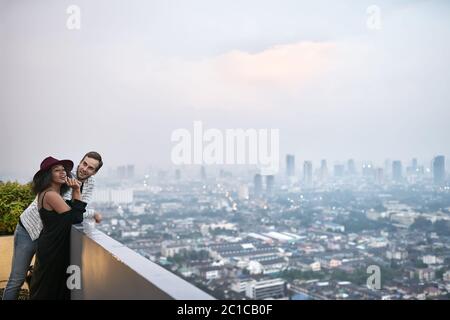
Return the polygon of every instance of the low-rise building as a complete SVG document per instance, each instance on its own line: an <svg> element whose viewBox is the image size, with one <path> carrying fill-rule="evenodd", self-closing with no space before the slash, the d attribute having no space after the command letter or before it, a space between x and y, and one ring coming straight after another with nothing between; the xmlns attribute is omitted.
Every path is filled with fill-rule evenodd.
<svg viewBox="0 0 450 320"><path fill-rule="evenodd" d="M302 269L302 271L320 271L321 269L321 263L318 261L311 258L306 257L304 258L296 258L294 264Z"/></svg>
<svg viewBox="0 0 450 320"><path fill-rule="evenodd" d="M278 278L276 279L265 280L259 281L253 281L247 284L246 289L246 297L257 300L272 298L280 298L285 296L285 280Z"/></svg>
<svg viewBox="0 0 450 320"><path fill-rule="evenodd" d="M223 267L217 266L207 266L209 267L205 267L199 268L198 273L200 276L206 280L211 280L221 278L223 274L222 269L223 271Z"/></svg>
<svg viewBox="0 0 450 320"><path fill-rule="evenodd" d="M263 273L266 274L271 274L280 272L286 269L288 265L288 261L285 260L287 259L281 258L277 258L275 259L267 260L263 260L259 262L261 265L263 269Z"/></svg>

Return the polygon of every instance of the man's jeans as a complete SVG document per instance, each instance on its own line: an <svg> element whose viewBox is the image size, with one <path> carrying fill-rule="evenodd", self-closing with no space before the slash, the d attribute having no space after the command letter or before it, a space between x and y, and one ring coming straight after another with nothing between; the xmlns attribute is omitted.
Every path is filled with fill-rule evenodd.
<svg viewBox="0 0 450 320"><path fill-rule="evenodd" d="M18 298L20 290L24 282L31 262L37 248L37 240L33 241L26 230L19 224L17 224L14 236L14 252L13 256L11 273L3 295L3 300L15 300Z"/></svg>

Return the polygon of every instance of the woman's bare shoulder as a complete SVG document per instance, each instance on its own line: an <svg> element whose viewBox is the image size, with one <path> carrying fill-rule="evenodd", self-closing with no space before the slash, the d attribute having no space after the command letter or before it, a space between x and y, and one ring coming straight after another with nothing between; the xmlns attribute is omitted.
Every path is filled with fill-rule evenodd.
<svg viewBox="0 0 450 320"><path fill-rule="evenodd" d="M45 196L45 201L44 201L51 209L57 211L55 212L62 213L68 211L70 208L66 203L62 196L58 193L57 192L52 190L53 191L48 191Z"/></svg>

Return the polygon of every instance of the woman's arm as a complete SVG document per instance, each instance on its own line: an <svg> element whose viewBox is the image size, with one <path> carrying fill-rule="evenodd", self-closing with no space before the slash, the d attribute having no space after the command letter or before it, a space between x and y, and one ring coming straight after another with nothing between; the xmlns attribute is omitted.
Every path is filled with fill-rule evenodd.
<svg viewBox="0 0 450 320"><path fill-rule="evenodd" d="M57 192L53 191L50 191L45 194L44 199L44 203L45 203L53 210L57 212L58 213L63 213L68 211L71 209L64 200Z"/></svg>
<svg viewBox="0 0 450 320"><path fill-rule="evenodd" d="M71 224L75 224L83 222L83 214L85 211L86 203L75 199L75 200L65 202L63 198L57 193L53 191L49 191L45 196L44 200L46 204L59 214L64 214L64 220Z"/></svg>
<svg viewBox="0 0 450 320"><path fill-rule="evenodd" d="M66 178L66 183L71 189L72 187L72 200L77 200L81 201L81 182L76 179L72 178Z"/></svg>

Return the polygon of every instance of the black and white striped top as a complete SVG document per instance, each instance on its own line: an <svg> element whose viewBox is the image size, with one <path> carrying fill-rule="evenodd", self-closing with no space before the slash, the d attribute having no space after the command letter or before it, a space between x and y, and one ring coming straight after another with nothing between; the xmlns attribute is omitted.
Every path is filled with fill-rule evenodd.
<svg viewBox="0 0 450 320"><path fill-rule="evenodd" d="M33 201L25 210L20 216L20 220L30 236L33 241L39 238L39 236L43 228L43 224L40 217L38 207L37 196ZM82 201L88 204L86 211L83 215L85 219L90 219L94 218L95 209L89 208L89 203L92 199L95 184L95 180L93 175L84 181L82 189L81 200ZM70 190L64 194L63 198L67 200L71 200L71 190ZM76 177L76 173L72 173L73 176Z"/></svg>

